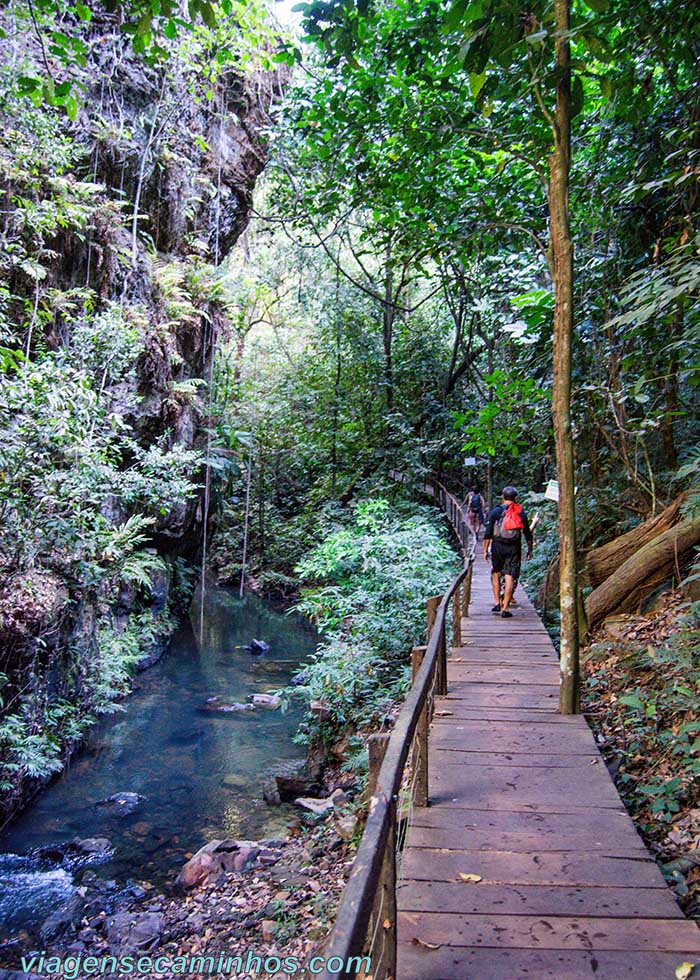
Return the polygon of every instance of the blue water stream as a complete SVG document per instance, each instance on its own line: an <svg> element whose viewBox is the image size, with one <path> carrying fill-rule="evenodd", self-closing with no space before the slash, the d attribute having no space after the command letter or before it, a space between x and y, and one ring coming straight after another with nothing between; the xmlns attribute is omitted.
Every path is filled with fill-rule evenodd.
<svg viewBox="0 0 700 980"><path fill-rule="evenodd" d="M272 691L286 684L318 642L317 632L299 617L285 615L283 609L251 595L240 600L225 588L207 589L201 643L199 636L199 609L194 605L191 620L176 633L169 651L157 665L138 676L135 692L124 702L123 711L103 719L93 730L87 744L60 778L56 779L0 837L0 938L36 924L76 886L82 869L38 860L36 850L80 838L108 837L115 852L111 858L90 870L119 883L144 879L167 888L188 856L208 840L219 837L254 838L279 834L289 818L288 808L271 808L261 800L265 777L298 763L304 751L292 741L300 719L298 710L282 711L261 708L248 712L218 712L205 709L211 697L224 702L247 702L252 694ZM99 803L117 793L136 793L144 798L130 814ZM269 643L270 651L258 657L238 647L256 637Z"/></svg>

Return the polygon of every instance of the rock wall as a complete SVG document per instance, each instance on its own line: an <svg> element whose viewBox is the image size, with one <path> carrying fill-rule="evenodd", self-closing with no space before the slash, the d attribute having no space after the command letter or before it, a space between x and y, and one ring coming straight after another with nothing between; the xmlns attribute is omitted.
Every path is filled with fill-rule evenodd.
<svg viewBox="0 0 700 980"><path fill-rule="evenodd" d="M114 18L103 12L84 27L88 63L72 69L73 84L84 86L84 97L75 121L46 106L25 115L13 89L16 75L42 71L43 56L33 31L18 31L17 7L0 13L0 25L10 28L0 40L0 59L9 69L0 80L0 121L8 137L0 148L0 193L7 204L0 253L8 293L0 298L0 310L11 324L27 323L25 310L35 304L31 330L13 339L34 358L49 350L69 349L77 316L68 316L55 297L77 297L91 313L116 306L141 330L140 352L128 379L107 389L115 415L122 419L142 447L202 449L205 442L206 389L215 342L228 328L226 305L214 269L248 224L255 181L265 165L264 131L285 78L276 74L242 73L229 64L213 80L178 47L160 67L152 67L134 53ZM82 715L91 712L89 673L100 669L100 625L107 615L114 631L124 634L138 613L145 637L140 666L153 662L166 645L176 612L186 606L187 586L175 590L176 558L195 563L201 547L203 512L201 491L158 516L150 544L167 563L146 592L123 585L113 590L83 588L80 582L66 580L39 557L30 569L21 569L0 553L0 640L4 646L11 702L22 688L31 692L30 728L41 733L46 725L39 705L59 699L78 704ZM32 144L31 126L58 125L70 164L62 169L52 161L24 169L19 147ZM22 224L28 212L10 208L18 197L36 202L38 209L55 199L71 202L64 219L47 225L49 231L28 236ZM19 771L4 804L15 810L41 782ZM116 494L108 508L116 525L130 512ZM14 259L15 242L21 242L30 261ZM0 733L0 765L12 771Z"/></svg>

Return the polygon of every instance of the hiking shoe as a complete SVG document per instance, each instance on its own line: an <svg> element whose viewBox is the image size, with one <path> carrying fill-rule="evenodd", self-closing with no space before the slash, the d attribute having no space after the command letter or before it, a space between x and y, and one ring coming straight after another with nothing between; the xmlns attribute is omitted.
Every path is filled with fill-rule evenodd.
<svg viewBox="0 0 700 980"><path fill-rule="evenodd" d="M497 613L501 612L501 608L500 604L498 605L494 605L491 610L493 613Z"/></svg>
<svg viewBox="0 0 700 980"><path fill-rule="evenodd" d="M502 612L501 610L501 618L512 618L512 614L511 612L507 610L503 610Z"/></svg>

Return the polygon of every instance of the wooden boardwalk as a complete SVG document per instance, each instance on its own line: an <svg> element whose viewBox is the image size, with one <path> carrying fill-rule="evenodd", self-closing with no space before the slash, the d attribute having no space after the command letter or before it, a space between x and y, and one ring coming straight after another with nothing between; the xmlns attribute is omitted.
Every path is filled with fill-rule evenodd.
<svg viewBox="0 0 700 980"><path fill-rule="evenodd" d="M398 932L398 980L575 980L586 977L598 980L672 980L682 962L700 963L700 930L683 916L625 810L584 718L558 715L558 660L541 620L520 589L512 620L493 615L488 566L479 552L475 567L470 618L463 620L462 647L449 653L449 695L438 699L430 737L430 807L415 809L400 869ZM479 880L465 881L460 875L478 876ZM700 977L700 964L691 975Z"/></svg>

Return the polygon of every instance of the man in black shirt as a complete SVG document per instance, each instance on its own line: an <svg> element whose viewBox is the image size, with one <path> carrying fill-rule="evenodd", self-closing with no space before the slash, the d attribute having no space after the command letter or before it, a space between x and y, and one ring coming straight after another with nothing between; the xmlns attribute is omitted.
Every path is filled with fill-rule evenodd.
<svg viewBox="0 0 700 980"><path fill-rule="evenodd" d="M512 614L509 609L515 586L519 578L522 558L522 537L524 536L528 546L527 558L532 558L533 538L528 518L521 506L516 503L517 491L513 486L506 486L502 493L502 504L494 507L490 513L484 537L484 558L488 560L490 552L492 568L492 584L495 604L491 611L500 614L502 618L510 618ZM501 575L505 575L505 590L501 601Z"/></svg>

